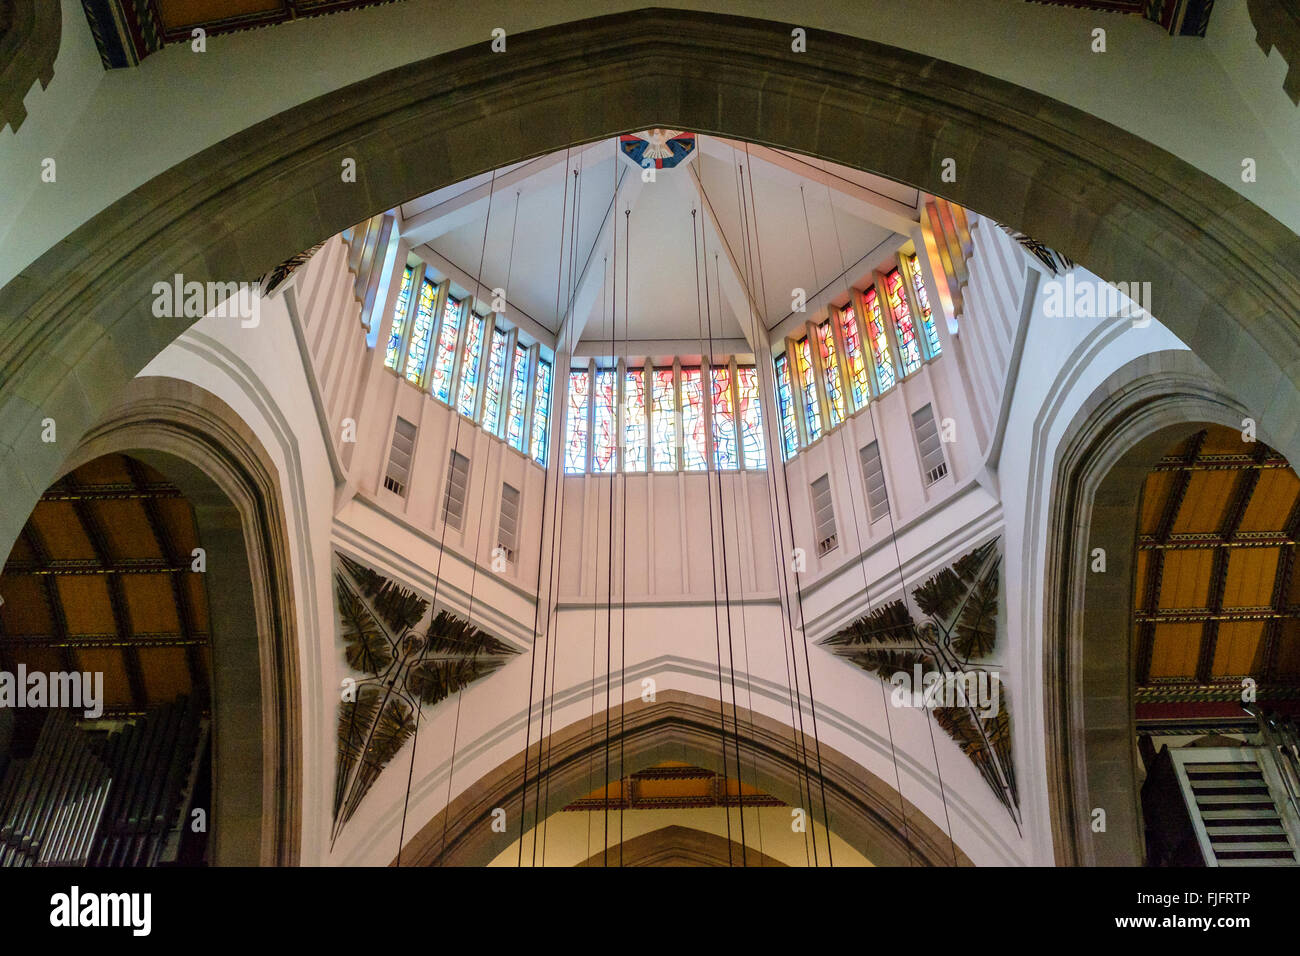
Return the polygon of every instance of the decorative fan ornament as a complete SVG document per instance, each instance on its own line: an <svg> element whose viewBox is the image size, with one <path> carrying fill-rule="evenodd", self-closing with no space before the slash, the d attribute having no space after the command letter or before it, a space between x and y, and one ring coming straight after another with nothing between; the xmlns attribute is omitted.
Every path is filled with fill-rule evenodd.
<svg viewBox="0 0 1300 956"><path fill-rule="evenodd" d="M659 128L655 128L643 133L623 135L620 139L620 154L630 163L640 169L652 168L659 170L673 168L693 158L697 150L696 134Z"/></svg>
<svg viewBox="0 0 1300 956"><path fill-rule="evenodd" d="M937 573L912 591L913 602L926 619L919 626L905 600L892 601L857 619L821 643L835 653L894 686L896 698L903 686L918 694L932 710L937 723L962 748L1019 826L1018 794L1012 760L1010 722L1005 689L995 671L975 661L986 660L994 649L997 632L997 604L1001 558L996 537ZM964 701L948 687L989 688L997 682L997 694L990 700ZM948 693L941 701L923 695ZM924 675L935 675L922 689Z"/></svg>
<svg viewBox="0 0 1300 956"><path fill-rule="evenodd" d="M336 603L348 666L363 675L340 704L338 731L338 759L333 810L333 841L354 813L387 764L415 732L420 705L434 705L502 666L515 650L446 610L437 613L420 634L416 629L430 607L422 596L340 553L334 577Z"/></svg>

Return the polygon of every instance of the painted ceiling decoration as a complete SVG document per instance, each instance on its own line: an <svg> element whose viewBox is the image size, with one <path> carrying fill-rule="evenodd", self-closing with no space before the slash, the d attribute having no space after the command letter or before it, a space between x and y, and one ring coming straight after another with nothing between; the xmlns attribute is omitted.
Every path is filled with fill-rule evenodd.
<svg viewBox="0 0 1300 956"><path fill-rule="evenodd" d="M1138 15L1161 26L1172 36L1205 36L1215 0L1029 0L1037 3L1078 8L1102 12Z"/></svg>
<svg viewBox="0 0 1300 956"><path fill-rule="evenodd" d="M1068 272L1074 268L1075 264L1072 260L1062 254L1029 236L1002 223L998 223L999 227L1037 259L1054 275L1061 275Z"/></svg>
<svg viewBox="0 0 1300 956"><path fill-rule="evenodd" d="M167 44L191 41L194 28L201 28L208 36L280 24L297 19L396 2L392 0L81 0L105 69L132 67Z"/></svg>
<svg viewBox="0 0 1300 956"><path fill-rule="evenodd" d="M365 676L357 680L352 696L341 703L338 726L338 754L332 839L336 839L386 765L415 732L421 705L433 706L499 668L517 651L448 611L440 610L419 630L432 604L424 597L343 554L336 554L335 583L336 608L348 666Z"/></svg>
<svg viewBox="0 0 1300 956"><path fill-rule="evenodd" d="M1260 441L1244 442L1240 431L1213 426L1180 443L1158 462L1143 485L1137 544L1133 622L1136 651L1136 708L1138 722L1242 717L1243 678L1255 680L1259 704L1287 713L1300 713L1300 577L1295 574L1296 542L1300 527L1300 480L1284 457Z"/></svg>
<svg viewBox="0 0 1300 956"><path fill-rule="evenodd" d="M670 169L693 159L697 151L696 136L691 133L655 128L645 132L620 136L620 155L637 168Z"/></svg>
<svg viewBox="0 0 1300 956"><path fill-rule="evenodd" d="M735 778L725 778L715 771L679 762L664 762L629 775L604 787L599 787L564 807L565 811L693 809L721 807L778 807L787 805L783 801Z"/></svg>
<svg viewBox="0 0 1300 956"><path fill-rule="evenodd" d="M912 695L941 694L944 699L924 698L938 723L972 761L1019 826L1018 793L1012 759L1010 719L1006 691L989 659L996 646L1000 553L996 537L932 576L912 591L912 599L925 619L919 625L905 599L884 604L821 642L833 652L894 686L891 707L900 699L900 687ZM963 688L983 688L974 701L948 689L960 683Z"/></svg>

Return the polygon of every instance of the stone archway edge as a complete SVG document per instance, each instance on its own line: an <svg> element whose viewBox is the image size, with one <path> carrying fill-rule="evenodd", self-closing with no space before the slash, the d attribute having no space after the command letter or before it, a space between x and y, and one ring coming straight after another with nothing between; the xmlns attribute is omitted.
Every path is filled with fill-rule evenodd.
<svg viewBox="0 0 1300 956"><path fill-rule="evenodd" d="M546 28L512 37L511 56L490 60L481 44L393 70L286 111L184 161L107 208L35 261L0 291L0 474L11 492L0 507L0 547L7 552L27 515L74 442L143 366L193 320L152 317L152 285L177 273L202 281L251 280L294 253L401 201L514 161L624 131L662 123L793 150L907 182L999 219L1053 246L1103 277L1153 282L1156 314L1227 381L1240 386L1247 405L1271 425L1280 451L1300 459L1300 417L1283 414L1300 406L1300 238L1227 187L1146 141L1047 97L942 61L859 39L812 30L818 56L791 53L785 24L722 15L651 9ZM55 418L60 442L41 443L40 422ZM940 181L941 160L957 160L957 182ZM342 159L356 159L357 183L342 183Z"/></svg>

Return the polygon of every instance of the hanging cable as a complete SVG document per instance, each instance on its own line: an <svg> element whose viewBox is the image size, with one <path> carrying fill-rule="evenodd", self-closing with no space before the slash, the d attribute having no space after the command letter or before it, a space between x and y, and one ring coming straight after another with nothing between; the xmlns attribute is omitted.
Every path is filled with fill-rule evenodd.
<svg viewBox="0 0 1300 956"><path fill-rule="evenodd" d="M825 789L825 781L821 757L815 702L802 596L802 586L796 575L795 587L799 626L802 641L805 671L809 692L809 708L812 726L814 750L823 814L823 821L827 831L827 850L828 864L833 866L833 855L830 843L830 828ZM788 531L793 547L794 533L788 475L783 461L781 472L783 481ZM755 227L755 238L758 251L761 275L761 241ZM743 166L739 172L744 195L744 171ZM746 156L748 160L748 144L746 144ZM756 223L757 212L756 207L754 213Z"/></svg>
<svg viewBox="0 0 1300 956"><path fill-rule="evenodd" d="M520 833L517 866L522 867L523 844L526 831L526 809L528 782L529 751L531 732L534 680L536 673L536 648L539 635L541 608L541 556L545 541L545 522L546 510L544 501L541 532L539 536L537 590L531 648L534 659L530 665L529 697L526 715L526 733L524 750L524 767L521 791L520 818ZM561 261L557 269L556 315L558 323L560 307L560 290L563 268L563 237L568 204L568 173L569 151L566 149L565 180L565 191L558 247L561 254ZM552 571L561 514L553 510L551 545L551 553L547 563ZM540 776L543 725L539 715L539 741L538 768ZM562 494L562 479L557 479L555 495L557 501ZM548 581L547 602L552 600L553 574ZM542 661L543 696L545 687L545 673L546 655L544 650ZM536 833L534 832L532 864L536 862ZM550 615L548 609L547 625L548 635ZM535 797L535 822L538 803ZM544 716L544 695L542 712Z"/></svg>
<svg viewBox="0 0 1300 956"><path fill-rule="evenodd" d="M791 715L792 749L796 759L795 776L800 806L811 806L811 783L802 718L802 705L797 703L799 698L797 664L794 653L794 637L788 581L785 573L786 565L784 536L778 519L779 509L774 460L769 468L765 487L768 493L770 540L772 544L778 601L782 625L782 648L787 680L787 700ZM748 205L740 185L738 160L735 165L735 176L737 213L741 220L744 272L750 340L759 343L766 341L766 336L759 333L759 316L755 307L752 275L757 274L764 303L766 299L765 280L760 257L757 270L753 268L749 235ZM804 828L805 866L815 865L817 861L815 832ZM768 416L767 422L777 440L768 444L779 452L781 440L780 426ZM700 190L703 201L709 203L707 195L700 182Z"/></svg>
<svg viewBox="0 0 1300 956"><path fill-rule="evenodd" d="M621 631L620 642L620 711L619 756L620 780L627 779L628 793L620 791L619 834L619 867L624 866L624 811L630 799L631 784L625 761L626 724L626 634L627 516L627 479L626 462L622 460L625 453L625 426L621 421L621 410L626 408L625 399L616 418L616 424L619 446L622 450L618 456L617 465L622 471L622 495L621 568L622 576L620 588L621 607L620 614ZM616 360L616 387L625 388L630 314L630 205L625 211L624 278L624 344L621 370ZM647 443L647 468L649 460ZM644 381L643 377L643 402L644 398Z"/></svg>

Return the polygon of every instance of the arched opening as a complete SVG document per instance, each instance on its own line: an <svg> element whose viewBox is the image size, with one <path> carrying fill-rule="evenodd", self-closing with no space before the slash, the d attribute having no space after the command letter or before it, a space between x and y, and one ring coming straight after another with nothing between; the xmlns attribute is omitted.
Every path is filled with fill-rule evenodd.
<svg viewBox="0 0 1300 956"><path fill-rule="evenodd" d="M1300 292L1295 235L1223 186L1134 137L1037 94L919 55L843 36L814 32L818 57L791 52L785 26L713 14L646 9L512 36L510 56L485 73L479 45L385 74L282 114L179 165L89 221L0 291L0 313L22 317L3 348L3 445L21 451L2 462L11 501L6 503L0 541L8 547L61 464L60 452L39 442L40 421L53 416L66 435L89 428L116 390L190 323L190 318L156 318L154 284L177 273L197 281L251 280L298 252L402 200L518 160L600 137L664 124L782 147L916 185L1008 222L1104 276L1142 275L1160 300L1180 304L1167 323L1227 379L1240 381L1245 402L1276 414L1278 447L1300 453L1300 431L1284 410L1298 406L1293 326ZM943 158L954 158L963 170L954 183L943 179ZM364 173L355 184L339 177L344 157Z"/></svg>
<svg viewBox="0 0 1300 956"><path fill-rule="evenodd" d="M1292 719L1300 703L1300 613L1294 569L1297 526L1300 522L1300 480L1284 457L1243 430L1212 425L1168 447L1144 481L1138 519L1133 598L1135 713L1146 860L1149 865L1227 865L1296 863L1300 834L1292 792L1298 769L1291 748L1296 732Z"/></svg>
<svg viewBox="0 0 1300 956"><path fill-rule="evenodd" d="M591 780L601 781L608 755L612 780L671 763L716 774L723 773L718 703L683 691L661 691L655 703L629 702L625 711L610 710L608 737L604 712L555 731L469 786L408 841L401 854L402 865L485 865L534 832L552 815L591 796ZM879 865L970 865L969 859L934 822L877 776L824 744L820 746L828 829L864 859ZM747 771L746 782L791 809L809 804L807 755L792 741L789 727L740 707L736 714L739 740L728 729L728 748L738 745ZM732 865L740 865L744 855L761 852L754 832L738 855L733 847ZM821 793L816 794L809 814L809 830L822 819ZM825 830L821 830L820 863L826 864ZM534 859L531 841L523 852L525 863ZM504 810L505 830L492 826ZM738 843L739 827L733 822L731 840ZM601 763L593 779L592 761ZM538 866L543 848L537 845Z"/></svg>

